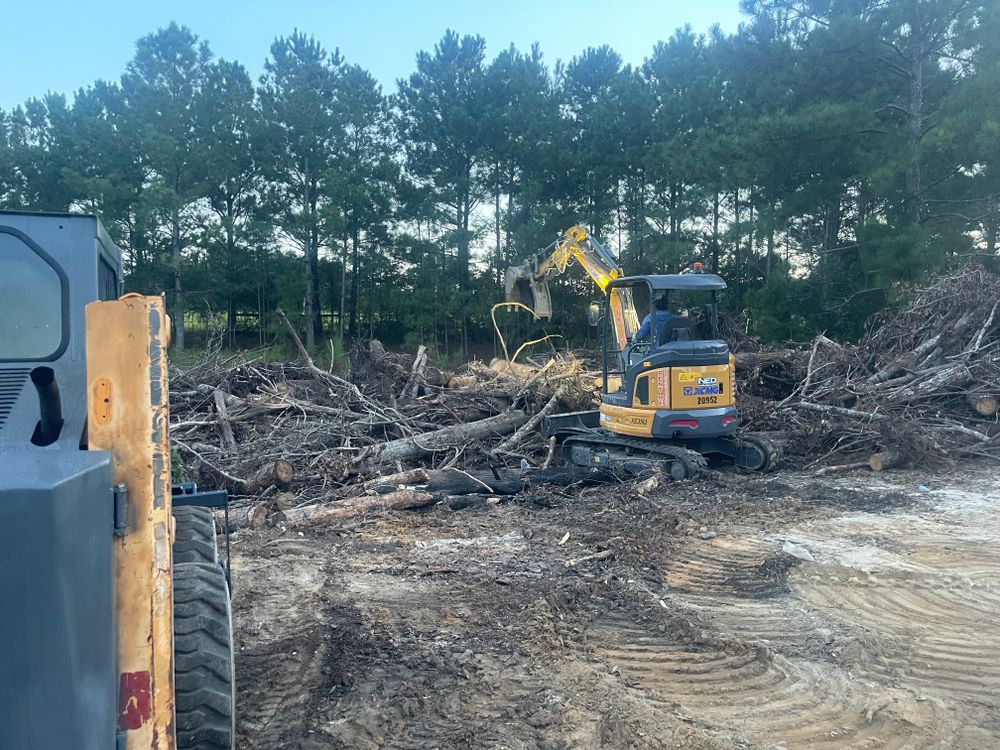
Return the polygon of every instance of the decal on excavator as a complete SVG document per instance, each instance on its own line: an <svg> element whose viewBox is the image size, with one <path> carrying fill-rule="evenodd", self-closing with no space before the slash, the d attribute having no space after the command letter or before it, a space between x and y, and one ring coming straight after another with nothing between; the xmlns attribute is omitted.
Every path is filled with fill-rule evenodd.
<svg viewBox="0 0 1000 750"><path fill-rule="evenodd" d="M720 393L720 389L718 385L713 386L685 386L683 389L683 396L689 396L717 395Z"/></svg>

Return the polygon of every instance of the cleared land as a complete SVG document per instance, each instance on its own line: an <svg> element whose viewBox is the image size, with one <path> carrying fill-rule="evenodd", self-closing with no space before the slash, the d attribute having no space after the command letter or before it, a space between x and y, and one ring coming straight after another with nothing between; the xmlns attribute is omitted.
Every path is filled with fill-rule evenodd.
<svg viewBox="0 0 1000 750"><path fill-rule="evenodd" d="M442 506L297 529L245 529L234 535L240 748L695 748L986 748L1000 746L1000 546L1000 471L980 464L947 474L910 471L820 477L788 471L763 477L716 471L691 483L642 483L527 493L514 502L455 511Z"/></svg>

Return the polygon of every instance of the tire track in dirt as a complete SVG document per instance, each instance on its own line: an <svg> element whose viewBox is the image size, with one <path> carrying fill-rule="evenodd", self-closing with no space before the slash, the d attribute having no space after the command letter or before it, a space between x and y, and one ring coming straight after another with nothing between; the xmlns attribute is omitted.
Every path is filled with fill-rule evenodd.
<svg viewBox="0 0 1000 750"><path fill-rule="evenodd" d="M793 596L787 595L755 599L732 595L706 597L702 595L675 595L671 598L698 614L700 618L725 640L753 645L758 644L789 654L808 653L817 643L830 639L835 629L830 622L797 606Z"/></svg>
<svg viewBox="0 0 1000 750"><path fill-rule="evenodd" d="M667 550L665 582L669 589L690 593L719 594L738 593L761 596L786 591L785 574L794 562L794 558L779 554L775 544L750 538L717 537L707 540L692 538L681 545L676 545Z"/></svg>
<svg viewBox="0 0 1000 750"><path fill-rule="evenodd" d="M824 566L809 566L809 570L792 578L795 592L809 605L822 610L829 616L883 637L894 636L892 642L905 645L896 648L888 644L884 654L874 654L870 662L859 667L947 697L959 696L995 705L1000 703L1000 636L996 632L996 622L1000 614L1000 592L987 586L973 586L935 576L894 575L887 573L876 575Z"/></svg>
<svg viewBox="0 0 1000 750"><path fill-rule="evenodd" d="M304 545L284 545L280 567L272 566L267 559L234 560L234 579L238 582L234 597L237 639L236 668L239 747L245 750L267 750L284 746L283 742L306 731L309 724L311 703L328 677L325 673L329 644L329 628L320 592L329 584L323 561Z"/></svg>
<svg viewBox="0 0 1000 750"><path fill-rule="evenodd" d="M762 648L740 646L693 648L628 623L608 622L595 627L587 636L597 655L619 668L627 681L644 690L654 689L660 696L679 705L681 712L714 729L739 733L756 742L783 743L786 748L882 748L896 750L938 747L938 743L925 729L934 720L934 710L903 693L866 690L847 675L828 664L788 659Z"/></svg>
<svg viewBox="0 0 1000 750"><path fill-rule="evenodd" d="M800 561L780 552L780 547L771 541L750 537L721 536L706 540L690 537L670 547L665 558L663 580L673 599L695 611L728 641L786 647L802 651L815 641L816 619L781 603L789 598L787 572Z"/></svg>
<svg viewBox="0 0 1000 750"><path fill-rule="evenodd" d="M864 673L923 694L934 695L949 701L965 700L995 709L1000 703L1000 630L1000 552L994 552L1000 539L1000 521L995 510L1000 500L993 477L977 486L974 480L969 490L947 490L925 494L919 512L890 515L853 514L794 529L816 553L817 561L799 566L789 577L790 588L806 607L859 632L867 643L851 666Z"/></svg>

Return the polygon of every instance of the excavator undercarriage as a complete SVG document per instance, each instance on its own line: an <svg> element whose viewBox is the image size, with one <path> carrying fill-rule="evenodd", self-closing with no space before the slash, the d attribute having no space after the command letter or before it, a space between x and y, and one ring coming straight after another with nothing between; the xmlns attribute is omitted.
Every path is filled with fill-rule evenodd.
<svg viewBox="0 0 1000 750"><path fill-rule="evenodd" d="M623 436L599 428L599 410L590 410L547 417L542 428L547 436L555 436L560 446L560 454L564 461L577 465L606 467L618 470L627 475L637 476L649 473L665 473L678 480L693 478L712 463L732 464L743 471L764 472L772 470L780 461L780 449L765 436L750 434L735 436L704 437L678 441Z"/></svg>

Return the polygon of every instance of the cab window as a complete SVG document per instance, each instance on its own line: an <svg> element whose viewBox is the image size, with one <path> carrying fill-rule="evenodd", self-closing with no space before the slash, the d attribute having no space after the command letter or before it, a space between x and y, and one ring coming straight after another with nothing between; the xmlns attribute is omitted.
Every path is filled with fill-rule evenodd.
<svg viewBox="0 0 1000 750"><path fill-rule="evenodd" d="M52 266L19 237L0 231L0 360L39 360L48 358L58 353L63 337L62 299L63 291L60 276Z"/></svg>

